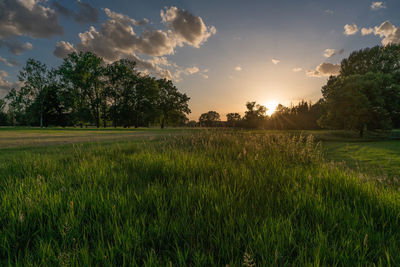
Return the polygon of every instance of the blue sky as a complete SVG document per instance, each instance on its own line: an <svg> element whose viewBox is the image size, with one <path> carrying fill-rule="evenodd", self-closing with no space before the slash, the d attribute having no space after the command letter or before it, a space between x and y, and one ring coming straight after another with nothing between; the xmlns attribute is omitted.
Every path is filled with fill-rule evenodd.
<svg viewBox="0 0 400 267"><path fill-rule="evenodd" d="M20 66L14 66L16 61L23 65L27 58L33 57L55 67L62 61L53 54L58 42L65 42L60 48L59 57L65 54L66 43L75 50L86 49L101 53L110 61L116 58L133 56L142 62L143 71L156 75L168 75L180 89L191 97L190 106L192 110L190 118L197 119L200 114L209 110L215 110L224 115L228 112L244 112L246 101L256 101L267 106L269 102L280 102L287 105L302 99L316 101L321 95L320 91L328 76L337 72L337 64L352 51L388 42L400 43L400 31L396 30L400 23L400 1L311 1L307 0L255 1L218 0L214 1L84 1L86 10L98 15L78 20L77 15L83 6L75 1L62 1L56 2L64 8L64 13L55 7L55 1L19 0L0 0L0 22L8 20L0 29L0 96L5 94L7 89L14 85ZM135 31L129 40L124 37L120 40L111 33L109 39L103 36L84 44L79 34L87 32L93 26L91 34L109 29L111 19ZM140 37L146 32L166 37L167 44L153 44L150 38ZM26 45L17 55L9 47L17 46ZM33 13L31 22L22 19L22 14ZM43 12L50 12L53 20L47 22ZM115 48L110 49L110 41L115 41ZM349 25L347 34L343 33L345 25ZM125 41L129 44L122 48L120 44ZM161 9L165 13L164 20L160 13ZM146 18L148 23L138 24ZM11 14L18 14L10 19Z"/></svg>

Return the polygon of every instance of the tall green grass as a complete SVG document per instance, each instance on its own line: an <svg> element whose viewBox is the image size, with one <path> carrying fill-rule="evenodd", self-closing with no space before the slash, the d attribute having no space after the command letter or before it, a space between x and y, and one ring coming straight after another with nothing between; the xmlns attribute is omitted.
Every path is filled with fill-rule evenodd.
<svg viewBox="0 0 400 267"><path fill-rule="evenodd" d="M358 173L347 171L324 161L319 145L309 136L291 136L283 134L254 134L226 131L194 131L188 135L162 137L152 141L134 141L105 144L86 144L12 151L6 156L2 154L0 165L0 265L34 265L65 266L73 265L204 266L274 265L278 266L359 265L400 265L400 195L395 188L382 186Z"/></svg>

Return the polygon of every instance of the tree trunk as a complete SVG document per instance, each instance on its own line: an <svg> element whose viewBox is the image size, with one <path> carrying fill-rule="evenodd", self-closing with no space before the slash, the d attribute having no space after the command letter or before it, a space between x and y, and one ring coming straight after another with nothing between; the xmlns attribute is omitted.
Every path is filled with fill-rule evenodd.
<svg viewBox="0 0 400 267"><path fill-rule="evenodd" d="M364 132L364 127L362 127L361 129L360 127L359 136L361 138L363 138Z"/></svg>
<svg viewBox="0 0 400 267"><path fill-rule="evenodd" d="M161 129L164 129L165 119L163 116L161 123Z"/></svg>
<svg viewBox="0 0 400 267"><path fill-rule="evenodd" d="M40 128L43 128L43 103L41 100L40 113Z"/></svg>
<svg viewBox="0 0 400 267"><path fill-rule="evenodd" d="M100 113L98 109L97 110L96 114L97 112L96 117L96 127L99 128L100 126Z"/></svg>
<svg viewBox="0 0 400 267"><path fill-rule="evenodd" d="M41 110L40 115L40 128L43 128L43 113Z"/></svg>
<svg viewBox="0 0 400 267"><path fill-rule="evenodd" d="M137 128L138 128L138 123L139 117L138 119L138 114L136 114L136 118L134 127Z"/></svg>

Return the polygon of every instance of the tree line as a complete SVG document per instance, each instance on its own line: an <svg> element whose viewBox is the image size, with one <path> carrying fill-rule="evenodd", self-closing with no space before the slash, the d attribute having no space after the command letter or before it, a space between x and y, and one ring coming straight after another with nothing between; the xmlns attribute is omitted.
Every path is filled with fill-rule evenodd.
<svg viewBox="0 0 400 267"><path fill-rule="evenodd" d="M139 72L134 61L122 59L106 65L102 58L90 52L74 52L67 56L58 68L49 69L44 63L34 59L29 59L19 73L18 78L22 85L20 89L11 89L4 99L0 99L0 125L64 126L78 126L91 125L107 127L108 126L137 127L159 124L163 129L165 125L184 125L188 120L186 116L191 112L188 106L189 97L185 94L180 92L170 80L162 79L157 79Z"/></svg>
<svg viewBox="0 0 400 267"><path fill-rule="evenodd" d="M201 115L197 124L194 122L189 122L190 126L217 127L257 128L281 130L319 129L322 129L316 121L322 116L322 110L321 101L313 103L302 100L298 104L287 107L281 104L278 105L274 113L270 116L266 116L267 108L264 106L256 103L255 101L246 103L246 110L243 117L238 113L230 113L226 114L226 121L221 121L221 117L219 113L215 111L210 111Z"/></svg>
<svg viewBox="0 0 400 267"><path fill-rule="evenodd" d="M219 114L213 111L202 114L199 119L199 126L222 126L273 129L316 129L320 128L335 129L346 129L358 131L361 138L366 130L389 130L395 128L400 128L400 45L393 44L385 46L377 46L352 52L349 57L342 60L339 75L329 77L327 84L322 87L322 98L313 104L302 101L296 105L291 107L278 106L276 111L270 117L266 115L266 108L253 102L246 103L247 110L242 118L239 113L228 113L226 123L221 123Z"/></svg>
<svg viewBox="0 0 400 267"><path fill-rule="evenodd" d="M222 126L246 128L285 129L348 129L358 131L362 138L365 130L389 130L393 128L400 128L400 45L391 44L386 46L377 46L352 52L349 57L342 60L340 72L337 76L330 76L326 84L322 88L322 98L315 103L303 101L289 108L279 104L272 116L266 116L266 107L250 101L246 105L246 111L243 117L238 113L227 113L226 122L222 122L219 114L215 111L210 111L201 115L198 122L194 121L188 122L186 115L190 113L188 105L189 97L179 92L172 82L165 79L158 79L142 74L136 70L136 63L125 58L110 64L105 64L102 59L90 52L71 53L58 68L49 70L45 64L30 58L18 76L23 85L19 90L13 89L0 101L0 125L38 125L42 126L55 125L67 126L92 124L98 127L110 125L128 127L133 126L137 127L158 124L163 128L167 123L171 125L203 126L207 127Z"/></svg>

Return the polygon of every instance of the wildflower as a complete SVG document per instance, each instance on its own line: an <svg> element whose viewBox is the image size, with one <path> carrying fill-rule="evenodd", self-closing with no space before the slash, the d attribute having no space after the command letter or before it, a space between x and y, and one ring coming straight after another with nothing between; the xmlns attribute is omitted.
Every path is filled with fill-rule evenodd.
<svg viewBox="0 0 400 267"><path fill-rule="evenodd" d="M19 212L19 214L18 218L21 223L23 222L25 218L22 212Z"/></svg>
<svg viewBox="0 0 400 267"><path fill-rule="evenodd" d="M245 252L244 256L244 260L243 265L248 267L252 267L256 265L255 264L254 260L251 256L251 255L246 252Z"/></svg>

